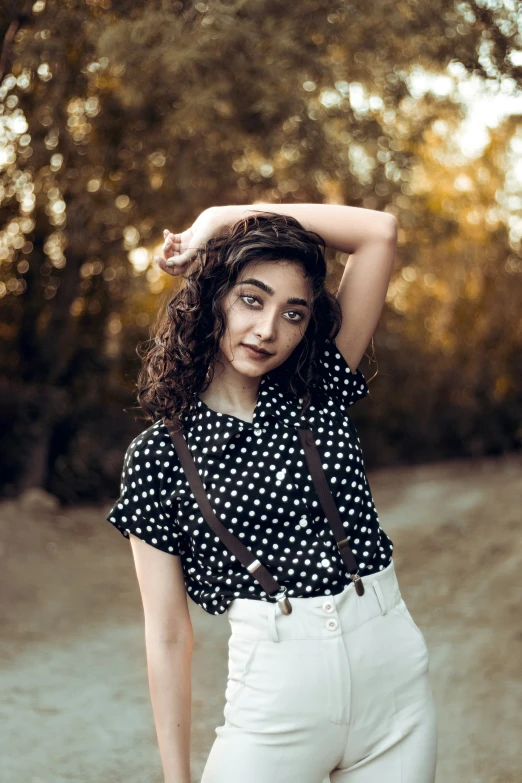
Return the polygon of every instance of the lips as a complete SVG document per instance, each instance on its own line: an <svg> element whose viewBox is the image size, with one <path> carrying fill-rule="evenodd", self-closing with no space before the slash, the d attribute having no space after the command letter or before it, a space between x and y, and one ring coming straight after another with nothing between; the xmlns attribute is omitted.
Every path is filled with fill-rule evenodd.
<svg viewBox="0 0 522 783"><path fill-rule="evenodd" d="M260 357L264 356L268 356L273 355L268 352L255 346L248 344L242 344L242 345L254 354Z"/></svg>

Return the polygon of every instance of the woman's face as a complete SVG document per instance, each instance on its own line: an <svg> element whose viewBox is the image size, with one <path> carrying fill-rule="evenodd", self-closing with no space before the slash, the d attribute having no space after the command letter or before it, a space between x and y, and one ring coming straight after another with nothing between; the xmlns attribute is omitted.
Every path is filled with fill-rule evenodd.
<svg viewBox="0 0 522 783"><path fill-rule="evenodd" d="M305 334L311 316L312 294L310 283L300 265L290 261L256 262L249 264L241 271L236 282L223 300L223 310L226 321L226 329L220 344L220 358L226 366L228 362L237 372L250 377L261 376L282 364L290 356ZM264 349L268 354L255 355L249 351L246 344Z"/></svg>

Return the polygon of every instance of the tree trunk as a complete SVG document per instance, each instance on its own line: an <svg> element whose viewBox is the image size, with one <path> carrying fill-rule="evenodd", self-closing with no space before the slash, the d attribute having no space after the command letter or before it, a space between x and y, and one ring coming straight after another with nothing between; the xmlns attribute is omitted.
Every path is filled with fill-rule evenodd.
<svg viewBox="0 0 522 783"><path fill-rule="evenodd" d="M67 393L65 389L61 389L47 385L26 385L21 394L20 412L16 427L17 440L24 455L24 467L19 476L16 488L20 492L33 487L45 488L48 480L49 460L49 447L55 423L66 405Z"/></svg>

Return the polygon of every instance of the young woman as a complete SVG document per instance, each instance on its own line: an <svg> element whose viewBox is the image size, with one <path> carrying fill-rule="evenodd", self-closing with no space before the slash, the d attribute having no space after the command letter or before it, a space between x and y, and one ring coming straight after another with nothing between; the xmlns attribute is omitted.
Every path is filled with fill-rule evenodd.
<svg viewBox="0 0 522 783"><path fill-rule="evenodd" d="M425 640L402 599L392 559L393 544L380 525L366 475L358 436L347 409L369 392L358 366L378 323L390 278L397 242L397 221L387 213L353 207L307 204L214 207L202 213L190 229L177 235L166 232L160 268L183 279L160 318L139 379L138 401L153 424L130 444L124 463L120 497L107 517L131 542L144 609L147 658L152 705L166 783L190 783L191 662L193 636L186 595L211 615L227 614L231 628L223 726L218 726L201 783L319 783L329 776L334 783L434 783L437 745L436 720ZM193 467L203 483L203 492L220 522L248 551L247 568L221 540L188 478ZM350 255L336 295L327 290L324 244ZM180 426L191 459L185 466L172 430ZM308 462L311 448L302 438L303 428L312 433L320 464ZM279 590L264 590L260 578L267 570ZM353 572L347 566L349 553L355 558ZM342 533L333 532L336 513Z"/></svg>

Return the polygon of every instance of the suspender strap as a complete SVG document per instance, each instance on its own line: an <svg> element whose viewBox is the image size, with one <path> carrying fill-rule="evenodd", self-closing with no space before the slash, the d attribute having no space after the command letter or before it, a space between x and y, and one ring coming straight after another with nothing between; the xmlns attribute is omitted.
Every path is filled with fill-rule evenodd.
<svg viewBox="0 0 522 783"><path fill-rule="evenodd" d="M345 535L345 531L334 499L329 488L322 466L321 457L318 451L312 432L306 429L298 428L298 432L300 437L310 473L324 513L328 520L333 532L339 549L347 569L350 573L358 571L358 565Z"/></svg>
<svg viewBox="0 0 522 783"><path fill-rule="evenodd" d="M165 422L189 484L204 518L212 530L238 560L260 583L267 594L271 596L277 592L277 599L284 614L288 614L292 611L286 594L286 587L280 585L260 561L254 558L252 554L218 519L211 506L198 471L183 434L183 428ZM311 431L304 428L297 428L312 479L324 513L329 523L345 565L352 578L358 595L364 595L364 585L358 573L358 564L348 543L343 524L323 470L320 454Z"/></svg>
<svg viewBox="0 0 522 783"><path fill-rule="evenodd" d="M200 476L181 429L176 431L173 426L167 425L172 440L189 484L198 504L200 510L205 520L213 531L229 550L248 571L254 575L268 595L281 592L282 588L261 562L255 558L245 545L228 530L219 520L213 510L209 501Z"/></svg>

